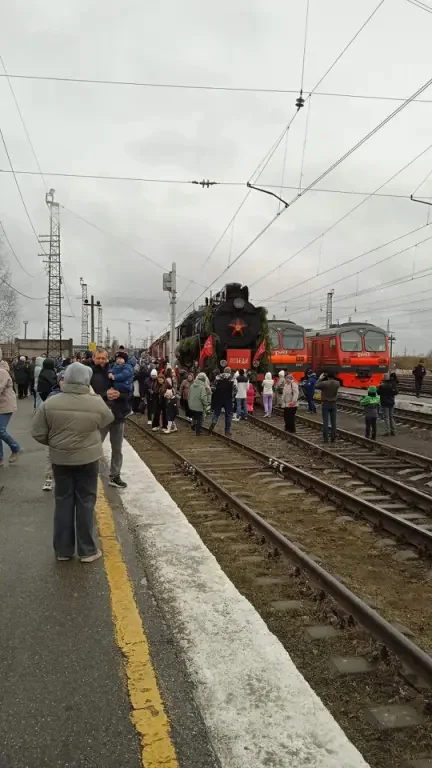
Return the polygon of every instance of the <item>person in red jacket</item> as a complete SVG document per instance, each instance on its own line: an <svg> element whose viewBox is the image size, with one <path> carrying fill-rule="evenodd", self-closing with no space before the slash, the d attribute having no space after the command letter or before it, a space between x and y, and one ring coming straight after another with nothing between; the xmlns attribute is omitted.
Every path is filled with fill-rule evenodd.
<svg viewBox="0 0 432 768"><path fill-rule="evenodd" d="M254 387L252 383L249 383L246 400L247 400L247 407L248 413L253 414L254 405L255 399L255 391Z"/></svg>

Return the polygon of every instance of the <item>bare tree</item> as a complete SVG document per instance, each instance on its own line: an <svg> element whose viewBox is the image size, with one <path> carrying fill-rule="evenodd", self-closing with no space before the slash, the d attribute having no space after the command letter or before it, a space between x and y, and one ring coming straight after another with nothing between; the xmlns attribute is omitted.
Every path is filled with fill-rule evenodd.
<svg viewBox="0 0 432 768"><path fill-rule="evenodd" d="M0 241L0 342L4 342L17 333L18 305L17 294L10 286L11 274L1 239Z"/></svg>

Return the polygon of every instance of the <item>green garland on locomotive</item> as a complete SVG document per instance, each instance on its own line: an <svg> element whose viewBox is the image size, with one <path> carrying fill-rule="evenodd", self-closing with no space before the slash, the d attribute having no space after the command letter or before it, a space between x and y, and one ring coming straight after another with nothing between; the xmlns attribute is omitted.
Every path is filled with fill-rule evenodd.
<svg viewBox="0 0 432 768"><path fill-rule="evenodd" d="M261 342L265 341L265 353L260 362L260 368L266 365L271 352L266 308L256 307L249 301L249 287L236 283L227 284L218 294L205 299L205 304L185 317L179 328L180 341L176 352L181 365L190 366L199 359L201 350L207 338L211 335L213 339L213 355L206 359L206 368L215 367L221 359L226 359L228 350L249 350L251 361Z"/></svg>

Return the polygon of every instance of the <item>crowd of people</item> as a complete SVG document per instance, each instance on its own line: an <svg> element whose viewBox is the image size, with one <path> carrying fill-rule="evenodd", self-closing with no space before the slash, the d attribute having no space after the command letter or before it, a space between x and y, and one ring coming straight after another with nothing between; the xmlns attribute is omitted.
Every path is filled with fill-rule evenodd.
<svg viewBox="0 0 432 768"><path fill-rule="evenodd" d="M24 358L18 359L11 368L0 352L0 467L4 464L3 445L10 447L9 463L14 464L22 451L19 443L8 431L9 423L17 407L17 399L34 396L33 438L47 448L43 491L55 491L54 548L58 561L70 560L74 555L76 546L81 562L93 562L101 556L94 533L94 514L97 492L97 481L103 442L109 434L111 446L109 484L120 489L128 487L121 476L123 457L122 449L126 419L133 414L146 418L150 429L168 434L177 432L176 419L180 407L197 437L201 435L205 415L210 414L209 433L213 432L223 413L225 435L231 436L232 424L247 419L253 412L258 396L262 402L265 419L271 419L275 403L283 412L285 431L296 433L296 417L299 399L303 398L309 412L316 413L315 393L320 392L324 444L337 439L337 401L340 385L332 371L318 377L309 369L299 383L288 373L282 370L275 377L269 371L259 383L254 371L234 371L228 366L215 369L210 376L197 369L171 368L167 360L155 360L145 356L138 360L121 346L111 361L105 350L84 353L81 361L76 359L54 360L43 355L29 362ZM372 386L360 401L364 408L365 436L376 440L378 419L382 417L386 435L395 435L394 409L398 383L396 374L387 374L378 388ZM423 380L425 371L421 361L413 373Z"/></svg>

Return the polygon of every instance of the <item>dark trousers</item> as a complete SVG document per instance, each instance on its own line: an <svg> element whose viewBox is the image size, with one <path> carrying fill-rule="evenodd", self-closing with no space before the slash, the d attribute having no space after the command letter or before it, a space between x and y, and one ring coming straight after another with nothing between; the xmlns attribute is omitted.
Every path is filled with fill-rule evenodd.
<svg viewBox="0 0 432 768"><path fill-rule="evenodd" d="M217 405L214 407L212 419L212 424L216 425L219 418L221 414L222 409L224 406L225 416L225 434L229 434L231 432L231 428L232 412L228 406Z"/></svg>
<svg viewBox="0 0 432 768"><path fill-rule="evenodd" d="M194 429L197 436L201 434L203 419L203 412L199 411L189 410L192 418L192 429Z"/></svg>
<svg viewBox="0 0 432 768"><path fill-rule="evenodd" d="M22 384L17 384L18 390L18 397L21 398L27 397L28 391L28 383L20 383Z"/></svg>
<svg viewBox="0 0 432 768"><path fill-rule="evenodd" d="M316 413L316 406L314 400L314 395L307 389L305 393L305 395L308 405L308 411L314 413Z"/></svg>
<svg viewBox="0 0 432 768"><path fill-rule="evenodd" d="M291 433L295 433L296 431L295 416L296 418L297 407L284 407L284 414L285 430Z"/></svg>
<svg viewBox="0 0 432 768"><path fill-rule="evenodd" d="M98 548L95 537L94 526L94 512L97 495L97 488L99 461L77 466L52 465L55 484L54 542L54 549L57 556L70 557L74 556L76 541L78 556L83 557L95 554Z"/></svg>
<svg viewBox="0 0 432 768"><path fill-rule="evenodd" d="M140 406L141 398L137 396L133 396L131 400L131 406L134 413L136 414L140 412L139 408Z"/></svg>
<svg viewBox="0 0 432 768"><path fill-rule="evenodd" d="M365 417L365 436L374 440L376 439L377 425L377 417Z"/></svg>
<svg viewBox="0 0 432 768"><path fill-rule="evenodd" d="M325 403L325 401L322 405L323 433L324 442L328 442L329 436L329 421L331 428L331 440L333 443L336 439L336 417L337 411L335 402Z"/></svg>
<svg viewBox="0 0 432 768"><path fill-rule="evenodd" d="M161 415L162 417L162 426L165 430L167 427L166 402L165 398L162 404L158 401L154 404L154 413L152 423L152 428L160 426Z"/></svg>
<svg viewBox="0 0 432 768"><path fill-rule="evenodd" d="M423 381L423 379L421 378L415 378L415 391L416 397L419 397L421 392Z"/></svg>

